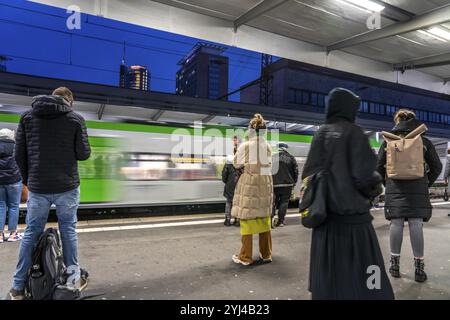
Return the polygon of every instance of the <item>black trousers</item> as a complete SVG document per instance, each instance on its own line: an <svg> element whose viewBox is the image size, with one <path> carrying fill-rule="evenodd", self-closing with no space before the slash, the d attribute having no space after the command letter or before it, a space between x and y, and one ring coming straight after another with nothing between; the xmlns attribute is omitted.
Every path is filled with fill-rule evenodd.
<svg viewBox="0 0 450 320"><path fill-rule="evenodd" d="M274 198L272 216L273 218L276 214L276 210L278 207L278 219L280 222L284 222L284 221L287 211L293 187L278 187L274 188Z"/></svg>

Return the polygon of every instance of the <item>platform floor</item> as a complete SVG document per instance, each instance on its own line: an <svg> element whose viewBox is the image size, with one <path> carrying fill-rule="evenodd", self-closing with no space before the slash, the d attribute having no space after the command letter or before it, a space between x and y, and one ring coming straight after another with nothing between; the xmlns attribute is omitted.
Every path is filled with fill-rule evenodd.
<svg viewBox="0 0 450 320"><path fill-rule="evenodd" d="M287 226L273 230L273 263L246 267L233 264L230 257L240 249L239 227L223 227L221 215L198 215L189 217L151 218L81 222L79 226L79 248L81 265L88 269L91 275L88 293L104 293L99 299L288 299L311 299L307 289L310 239L311 233L299 224L299 218L294 209L287 219ZM450 203L437 203L430 223L425 224L426 268L430 279L422 285L414 282L412 254L407 226L405 232L401 264L402 279L391 279L397 299L450 299L450 207ZM18 253L19 243L1 243L0 248L1 263L0 274L0 292L4 295L9 289ZM375 218L374 224L387 264L389 251L388 234L389 226L381 210L374 210L373 214ZM254 241L254 258L258 256L257 241Z"/></svg>

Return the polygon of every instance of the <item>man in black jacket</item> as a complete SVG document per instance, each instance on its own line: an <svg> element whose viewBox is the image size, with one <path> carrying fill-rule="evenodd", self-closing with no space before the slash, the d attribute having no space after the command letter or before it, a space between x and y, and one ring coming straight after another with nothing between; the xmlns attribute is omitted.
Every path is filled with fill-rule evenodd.
<svg viewBox="0 0 450 320"><path fill-rule="evenodd" d="M77 161L82 161L89 158L91 152L84 119L72 110L73 94L69 89L62 87L56 89L51 96L42 95L34 97L32 101L32 109L21 116L16 136L16 142L15 155L24 183L29 189L28 209L26 218L27 226L20 248L19 259L10 292L11 299L19 300L24 298L24 288L28 270L32 263L32 255L33 247L45 227L51 205L55 204L61 236L65 266L75 274L75 287L82 289L88 284L80 275L77 250L78 244L76 231L77 211L80 197L78 168Z"/></svg>
<svg viewBox="0 0 450 320"><path fill-rule="evenodd" d="M272 218L276 216L276 209L278 206L278 220L275 226L278 227L283 227L285 222L285 218L293 188L297 182L299 173L298 170L298 165L296 159L287 151L288 145L284 143L279 143L278 145L279 153L273 156L273 164L278 164L273 166L274 170L273 178L274 194L274 200Z"/></svg>

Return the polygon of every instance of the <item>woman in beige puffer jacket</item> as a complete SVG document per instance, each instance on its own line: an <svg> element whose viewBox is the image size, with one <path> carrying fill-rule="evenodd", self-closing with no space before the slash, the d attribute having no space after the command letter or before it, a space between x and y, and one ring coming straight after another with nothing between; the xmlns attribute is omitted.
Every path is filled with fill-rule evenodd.
<svg viewBox="0 0 450 320"><path fill-rule="evenodd" d="M236 263L247 265L252 264L252 240L253 234L259 234L260 258L265 262L272 262L271 217L273 198L272 165L271 147L264 137L266 129L266 124L263 118L260 114L256 114L250 122L248 133L248 141L241 145L237 151L234 158L234 166L243 171L238 181L233 199L232 216L240 219L240 229L242 237L242 247L239 255L234 255L232 259Z"/></svg>

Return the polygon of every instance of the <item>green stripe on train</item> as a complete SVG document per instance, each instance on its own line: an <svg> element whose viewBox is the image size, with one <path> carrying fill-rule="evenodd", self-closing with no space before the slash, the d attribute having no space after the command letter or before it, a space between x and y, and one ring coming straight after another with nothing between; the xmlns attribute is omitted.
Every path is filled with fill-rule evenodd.
<svg viewBox="0 0 450 320"><path fill-rule="evenodd" d="M86 123L88 128L93 129L137 132L167 134L174 134L199 135L223 137L224 136L231 137L235 134L234 127L217 126L207 126L203 129L185 128L181 128L170 126L149 125L145 124L120 123L88 120ZM303 135L280 133L279 136L279 140L289 142L311 143L313 138L311 135ZM0 113L0 121L5 122L18 122L20 117L17 115ZM382 144L374 139L370 139L370 145L373 147L380 147ZM269 132L268 139L271 140L272 136Z"/></svg>

